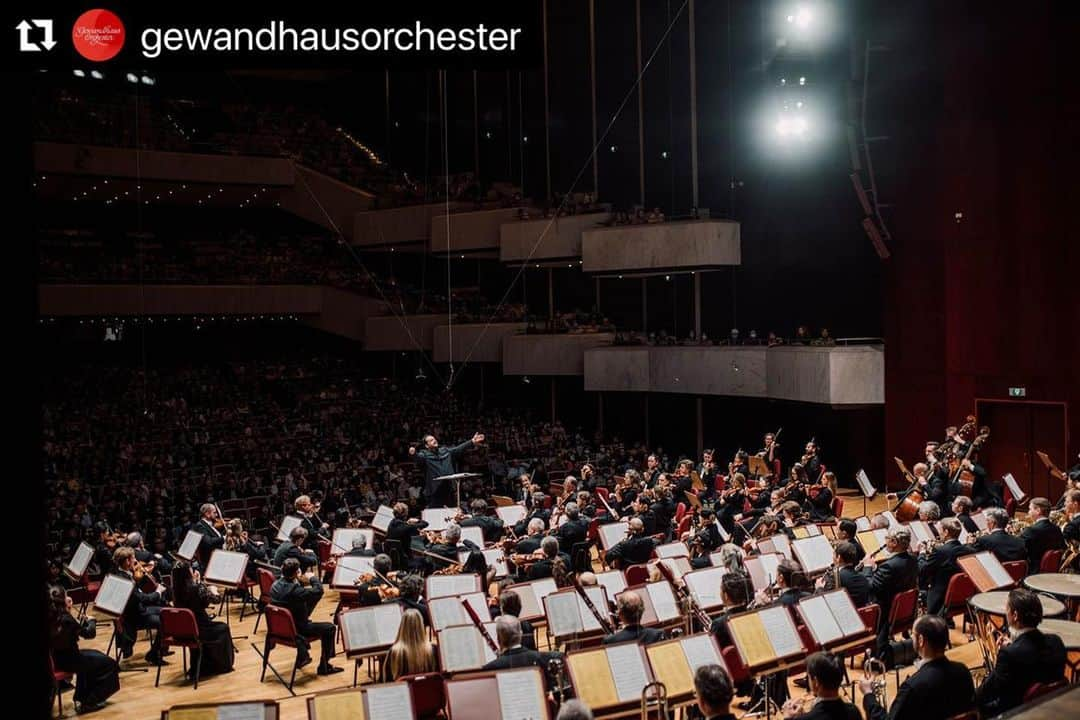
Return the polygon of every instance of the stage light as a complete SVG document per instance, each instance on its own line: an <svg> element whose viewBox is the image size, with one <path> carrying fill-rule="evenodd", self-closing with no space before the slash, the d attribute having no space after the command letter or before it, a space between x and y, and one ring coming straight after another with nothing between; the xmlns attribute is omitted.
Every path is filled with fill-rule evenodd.
<svg viewBox="0 0 1080 720"><path fill-rule="evenodd" d="M136 74L130 73L126 73L126 80L131 83L138 83L139 80Z"/></svg>
<svg viewBox="0 0 1080 720"><path fill-rule="evenodd" d="M615 145L611 145L609 149L611 151L609 152L615 153L617 150L617 146Z"/></svg>
<svg viewBox="0 0 1080 720"><path fill-rule="evenodd" d="M787 22L802 30L807 29L811 24L813 20L813 15L810 9L805 6L798 6L789 13L786 18Z"/></svg>
<svg viewBox="0 0 1080 720"><path fill-rule="evenodd" d="M83 78L86 76L84 71L80 69L74 69L73 73L75 77Z"/></svg>
<svg viewBox="0 0 1080 720"><path fill-rule="evenodd" d="M155 85L155 80L151 77L146 75L142 75L140 79L142 83L146 85L151 86Z"/></svg>
<svg viewBox="0 0 1080 720"><path fill-rule="evenodd" d="M100 71L94 70L92 71L91 72L91 77L98 80L104 79L104 76Z"/></svg>
<svg viewBox="0 0 1080 720"><path fill-rule="evenodd" d="M806 82L806 80L805 76L800 76L799 81L799 85L801 86L805 86Z"/></svg>
<svg viewBox="0 0 1080 720"><path fill-rule="evenodd" d="M669 155L669 154L666 150L661 152L661 157L664 159L668 159Z"/></svg>

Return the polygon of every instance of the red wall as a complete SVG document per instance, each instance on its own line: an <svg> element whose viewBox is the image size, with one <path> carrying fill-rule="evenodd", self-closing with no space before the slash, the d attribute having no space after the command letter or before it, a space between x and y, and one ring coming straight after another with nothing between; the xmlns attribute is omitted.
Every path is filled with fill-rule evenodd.
<svg viewBox="0 0 1080 720"><path fill-rule="evenodd" d="M1079 129L1075 71L1065 59L1067 19L1060 4L1027 3L1021 6L979 2L938 3L928 13L933 23L902 35L889 60L920 68L897 82L911 114L899 126L895 140L899 161L891 228L895 237L886 273L886 457L918 458L925 440L943 437L943 428L974 412L975 398L1006 398L1009 386L1026 386L1028 400L1065 401L1068 405L1069 466L1080 447L1080 279L1077 247L1080 200L1076 146Z"/></svg>

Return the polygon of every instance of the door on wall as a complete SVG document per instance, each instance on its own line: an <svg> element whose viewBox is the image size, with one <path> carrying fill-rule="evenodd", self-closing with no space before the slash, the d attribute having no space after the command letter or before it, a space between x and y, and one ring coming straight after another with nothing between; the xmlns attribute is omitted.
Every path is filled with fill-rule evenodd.
<svg viewBox="0 0 1080 720"><path fill-rule="evenodd" d="M1065 403L1008 401L977 399L976 404L977 424L990 426L990 438L980 455L980 462L986 468L990 481L998 481L1006 473L1012 474L1022 490L1030 496L1043 496L1055 503L1064 490L1062 482L1051 477L1035 454L1036 450L1044 452L1061 468L1066 461L1066 407Z"/></svg>

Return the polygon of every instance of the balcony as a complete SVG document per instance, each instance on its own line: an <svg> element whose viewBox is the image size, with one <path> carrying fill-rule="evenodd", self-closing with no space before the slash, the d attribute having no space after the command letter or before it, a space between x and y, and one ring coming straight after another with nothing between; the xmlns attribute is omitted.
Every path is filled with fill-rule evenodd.
<svg viewBox="0 0 1080 720"><path fill-rule="evenodd" d="M505 336L503 340L502 357L504 375L580 375L584 374L585 354L590 349L609 346L614 341L614 333L565 333L561 334L529 334Z"/></svg>
<svg viewBox="0 0 1080 720"><path fill-rule="evenodd" d="M528 220L516 220L503 224L500 229L500 261L510 263L575 259L581 256L583 232L594 228L610 219L610 212L572 215L554 218L540 218Z"/></svg>
<svg viewBox="0 0 1080 720"><path fill-rule="evenodd" d="M741 264L740 225L735 222L719 220L691 220L650 224L624 225L586 230L582 236L582 250L583 268L584 272L657 272L666 270L689 269L701 270Z"/></svg>

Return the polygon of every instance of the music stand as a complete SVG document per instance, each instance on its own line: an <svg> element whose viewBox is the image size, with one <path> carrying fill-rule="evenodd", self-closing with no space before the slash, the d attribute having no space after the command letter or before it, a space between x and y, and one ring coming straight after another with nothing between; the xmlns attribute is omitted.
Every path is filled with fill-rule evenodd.
<svg viewBox="0 0 1080 720"><path fill-rule="evenodd" d="M751 474L755 477L769 476L772 475L772 470L764 458L755 455L748 457L749 469Z"/></svg>
<svg viewBox="0 0 1080 720"><path fill-rule="evenodd" d="M203 578L207 583L221 586L226 589L223 595L224 612L226 619L226 623L231 635L231 628L229 590L241 590L245 586L244 579L249 558L246 553L214 549L208 561ZM245 639L249 636L234 636L234 639Z"/></svg>
<svg viewBox="0 0 1080 720"><path fill-rule="evenodd" d="M456 504L457 509L461 507L460 494L460 484L462 480L478 478L481 477L481 474L464 472L441 476L435 478L436 482L451 481L455 482Z"/></svg>
<svg viewBox="0 0 1080 720"><path fill-rule="evenodd" d="M861 491L863 495L863 515L866 516L867 512L867 500L873 498L877 493L876 489L863 469L860 469L856 474L856 479Z"/></svg>

